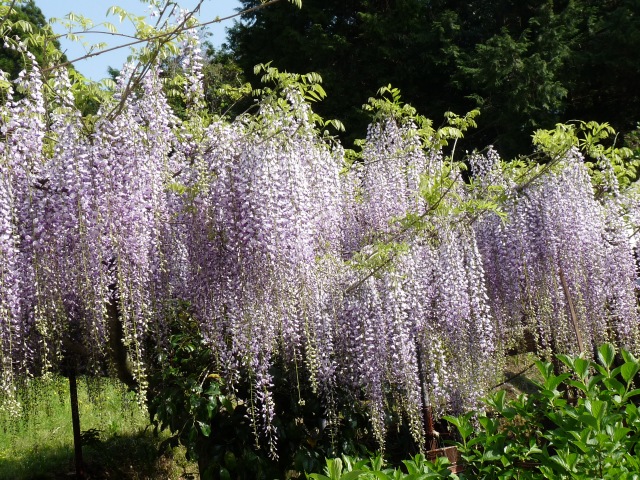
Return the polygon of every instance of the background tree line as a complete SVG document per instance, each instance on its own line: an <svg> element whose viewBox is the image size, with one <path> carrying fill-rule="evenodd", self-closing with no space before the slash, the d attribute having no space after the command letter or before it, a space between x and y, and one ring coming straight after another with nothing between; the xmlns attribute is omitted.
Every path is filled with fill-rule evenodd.
<svg viewBox="0 0 640 480"><path fill-rule="evenodd" d="M227 47L249 79L255 64L270 61L279 69L295 72L315 71L321 74L329 98L316 107L322 116L342 119L350 139L363 136L367 119L360 106L382 86L390 83L402 90L404 100L430 118L440 119L445 111L463 112L479 106L482 112L478 130L467 137L468 144L481 145L494 144L503 155L510 156L531 151L531 131L537 128L551 128L556 122L583 119L609 122L620 132L627 134L636 128L640 109L640 0L305 0L301 10L283 2L247 15L229 30ZM242 0L242 8L254 7L260 0Z"/></svg>
<svg viewBox="0 0 640 480"><path fill-rule="evenodd" d="M51 30L43 13L33 0L28 0L9 5L7 18L0 16L0 32L18 36L27 40L35 35L51 34ZM0 69L8 74L10 79L15 79L25 67L24 56L20 53L0 43ZM28 43L29 49L34 55L40 64L44 63L44 58L53 50L60 51L60 44L57 39L53 39L44 45L33 42ZM60 62L67 62L66 55L60 54ZM9 23L13 24L10 31L5 31L4 27Z"/></svg>

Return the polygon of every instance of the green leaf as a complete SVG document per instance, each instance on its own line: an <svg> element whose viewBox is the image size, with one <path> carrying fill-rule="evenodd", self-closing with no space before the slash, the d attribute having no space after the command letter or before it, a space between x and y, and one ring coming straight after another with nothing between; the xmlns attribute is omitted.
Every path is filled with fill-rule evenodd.
<svg viewBox="0 0 640 480"><path fill-rule="evenodd" d="M635 471L639 471L640 469L640 461L634 455L627 453L625 453L624 457L626 461L629 465ZM630 477L633 478L635 477Z"/></svg>
<svg viewBox="0 0 640 480"><path fill-rule="evenodd" d="M384 465L384 461L381 455L377 455L376 457L371 458L371 466L372 470L377 471L382 469Z"/></svg>
<svg viewBox="0 0 640 480"><path fill-rule="evenodd" d="M372 476L379 480L391 480L395 477L393 477L386 473L381 471L374 471L370 472L367 472L367 474ZM403 475L402 479L406 478Z"/></svg>
<svg viewBox="0 0 640 480"><path fill-rule="evenodd" d="M217 413L217 402L215 398L216 397L210 397L208 403L207 401L206 406L207 414L209 419L213 418Z"/></svg>
<svg viewBox="0 0 640 480"><path fill-rule="evenodd" d="M469 414L460 417L446 416L442 417L447 421L452 424L457 428L459 433L464 441L473 433L473 427L469 421Z"/></svg>
<svg viewBox="0 0 640 480"><path fill-rule="evenodd" d="M615 357L615 349L613 345L609 343L606 343L598 348L598 357L600 361L606 368L610 368L613 364Z"/></svg>
<svg viewBox="0 0 640 480"><path fill-rule="evenodd" d="M341 475L343 476L336 477L334 478L341 480L353 480L358 478L365 472L361 470L354 470Z"/></svg>
<svg viewBox="0 0 640 480"><path fill-rule="evenodd" d="M339 457L334 459L326 459L327 467L327 472L331 480L337 480L341 478L343 467L342 461Z"/></svg>
<svg viewBox="0 0 640 480"><path fill-rule="evenodd" d="M586 400L585 403L586 408L599 420L601 420L605 414L607 409L607 404L603 401L595 399L591 400Z"/></svg>
<svg viewBox="0 0 640 480"><path fill-rule="evenodd" d="M597 418L593 415L591 415L584 413L586 414L579 415L578 418L579 421L584 424L595 430L599 428L598 422Z"/></svg>
<svg viewBox="0 0 640 480"><path fill-rule="evenodd" d="M624 384L614 378L606 378L601 381L607 388L610 392L614 392L620 395L623 395L626 389Z"/></svg>
<svg viewBox="0 0 640 480"><path fill-rule="evenodd" d="M558 376L553 376L553 375L548 378L545 383L545 388L549 390L553 391L557 390L557 387L571 376L569 373L565 373Z"/></svg>
<svg viewBox="0 0 640 480"><path fill-rule="evenodd" d="M577 375L581 378L585 378L587 374L589 366L589 361L583 358L577 357L579 358L575 358L574 363L574 369Z"/></svg>
<svg viewBox="0 0 640 480"><path fill-rule="evenodd" d="M231 480L231 476L229 471L225 468L220 466L219 477L222 480Z"/></svg>
<svg viewBox="0 0 640 480"><path fill-rule="evenodd" d="M484 429L488 434L492 435L496 433L499 425L498 419L492 419L488 417L483 416L478 418L478 422L481 424Z"/></svg>
<svg viewBox="0 0 640 480"><path fill-rule="evenodd" d="M567 381L567 384L583 392L587 392L587 387L583 382L571 379Z"/></svg>
<svg viewBox="0 0 640 480"><path fill-rule="evenodd" d="M483 459L487 461L496 461L500 460L503 455L503 453L500 449L494 448L490 448L483 453Z"/></svg>
<svg viewBox="0 0 640 480"><path fill-rule="evenodd" d="M505 390L501 390L487 400L487 404L495 409L500 414L504 409L505 400L506 392Z"/></svg>
<svg viewBox="0 0 640 480"><path fill-rule="evenodd" d="M638 359L635 358L635 356L626 350L625 349L621 349L621 352L620 352L625 362L638 362Z"/></svg>
<svg viewBox="0 0 640 480"><path fill-rule="evenodd" d="M583 442L579 440L576 440L571 442L580 452L579 453L583 454L587 454L591 452L591 450L589 446L588 446Z"/></svg>
<svg viewBox="0 0 640 480"><path fill-rule="evenodd" d="M640 395L640 389L635 389L630 391L624 395L624 399L626 400L631 397L635 396Z"/></svg>
<svg viewBox="0 0 640 480"><path fill-rule="evenodd" d="M188 430L188 440L190 443L194 443L196 441L198 434L198 432L196 428L192 425Z"/></svg>
<svg viewBox="0 0 640 480"><path fill-rule="evenodd" d="M621 367L621 374L626 383L630 383L633 379L640 369L640 365L636 362L625 362Z"/></svg>
<svg viewBox="0 0 640 480"><path fill-rule="evenodd" d="M619 426L615 426L614 429L613 434L613 438L614 442L618 442L620 441L627 436L628 433L632 431L631 429L625 427Z"/></svg>
<svg viewBox="0 0 640 480"><path fill-rule="evenodd" d="M209 437L211 433L211 425L207 423L201 421L197 421L198 427L199 425L200 430L205 437Z"/></svg>

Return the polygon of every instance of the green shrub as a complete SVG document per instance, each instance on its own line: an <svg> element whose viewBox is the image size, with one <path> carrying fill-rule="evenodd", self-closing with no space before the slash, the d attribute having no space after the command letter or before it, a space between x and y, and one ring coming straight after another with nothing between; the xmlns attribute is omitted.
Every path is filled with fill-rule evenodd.
<svg viewBox="0 0 640 480"><path fill-rule="evenodd" d="M505 391L498 391L487 399L488 413L476 414L472 412L456 417L444 417L456 428L460 438L456 445L463 461L464 471L456 475L448 470L448 459L439 459L434 463L427 461L421 454L404 463L402 468L383 468L382 459L359 460L347 457L327 460L324 473L308 473L307 478L312 480L389 479L396 480L442 478L477 479L608 479L623 480L640 479L640 414L636 403L640 391L635 384L640 368L640 361L623 349L618 354L612 345L606 344L598 349L597 361L563 355L556 356L567 371L556 375L552 363L536 362L543 381L537 382L538 392L508 400Z"/></svg>
<svg viewBox="0 0 640 480"><path fill-rule="evenodd" d="M637 406L633 401L640 391L634 387L634 379L640 370L640 362L626 350L620 351L619 366L614 366L616 351L612 345L606 344L598 349L598 362L579 357L557 356L568 371L557 376L550 363L536 362L543 379L536 393L506 402L504 391L497 392L486 401L493 414L479 416L474 422L472 414L446 418L456 426L462 440L457 446L467 466L461 478L505 479L515 478L640 479L640 417Z"/></svg>
<svg viewBox="0 0 640 480"><path fill-rule="evenodd" d="M317 473L306 474L308 480L350 480L354 479L367 480L421 480L447 478L458 478L447 469L450 464L447 458L439 458L434 462L427 461L421 453L410 459L402 462L407 474L399 468L385 468L384 462L380 456L364 459L355 459L344 455L340 458L327 459L323 474Z"/></svg>

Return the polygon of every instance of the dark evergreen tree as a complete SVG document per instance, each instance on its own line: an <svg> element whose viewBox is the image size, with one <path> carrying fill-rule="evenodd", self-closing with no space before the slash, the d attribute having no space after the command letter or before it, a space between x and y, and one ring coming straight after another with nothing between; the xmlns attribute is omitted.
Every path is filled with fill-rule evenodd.
<svg viewBox="0 0 640 480"><path fill-rule="evenodd" d="M451 40L450 55L455 59L456 71L454 78L458 94L470 95L477 100L482 112L480 123L483 128L480 135L484 143L494 143L507 156L530 151L530 134L537 128L550 128L564 118L569 90L568 67L577 44L579 10L573 2L555 2L551 0L495 0L482 2L469 2L467 9L461 9L456 13L455 24L459 27Z"/></svg>
<svg viewBox="0 0 640 480"><path fill-rule="evenodd" d="M17 36L23 39L30 38L30 42L27 46L38 62L42 65L48 52L54 51L60 52L60 44L57 40L53 40L43 34L42 39L48 38L45 44L35 40L39 34L48 33L50 28L43 13L33 0L26 0L15 4L4 18L0 15L2 21L3 33L12 36ZM0 69L8 73L11 79L15 79L19 73L25 68L24 59L22 54L1 44L0 45ZM23 25L19 21L27 22L31 31L26 31ZM60 55L60 63L68 61L64 55Z"/></svg>
<svg viewBox="0 0 640 480"><path fill-rule="evenodd" d="M637 92L640 79L640 3L636 0L466 0L305 0L300 11L286 1L248 14L229 31L229 45L238 63L249 77L255 64L271 61L278 69L299 72L316 71L322 75L329 99L316 107L323 116L341 118L353 136L362 136L366 119L360 108L379 87L390 83L402 90L404 99L424 114L438 121L445 111L463 112L478 105L482 111L478 129L469 140L475 145L494 144L506 157L530 151L530 135L534 128L551 128L556 122L574 119L593 119L610 122L622 133L631 131L639 118L640 103ZM243 9L255 6L260 0L242 0Z"/></svg>
<svg viewBox="0 0 640 480"><path fill-rule="evenodd" d="M583 10L580 20L578 41L571 62L569 81L570 85L566 117L570 118L591 119L610 122L619 131L625 133L635 129L640 117L640 0L582 0Z"/></svg>
<svg viewBox="0 0 640 480"><path fill-rule="evenodd" d="M433 10L428 3L420 0L304 0L302 10L283 2L248 15L229 31L229 45L238 63L249 77L255 64L270 62L279 69L294 72L317 71L323 78L328 98L316 107L323 116L342 120L351 136L362 137L368 120L361 107L381 86L391 83L402 90L405 99L433 118L441 118L445 110L464 110L473 106L472 102L454 94L450 80L454 72L453 64L441 54L450 27L446 19L434 18ZM255 6L259 0L243 0L243 9Z"/></svg>

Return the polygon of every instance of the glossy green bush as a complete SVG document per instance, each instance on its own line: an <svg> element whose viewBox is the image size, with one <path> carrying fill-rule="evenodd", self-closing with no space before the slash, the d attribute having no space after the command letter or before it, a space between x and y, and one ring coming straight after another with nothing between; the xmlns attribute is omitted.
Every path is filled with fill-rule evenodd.
<svg viewBox="0 0 640 480"><path fill-rule="evenodd" d="M308 474L307 478L314 480L459 478L464 479L608 479L623 480L640 479L640 416L638 405L640 390L637 386L640 361L624 349L617 353L613 345L605 344L598 349L596 361L558 354L557 368L562 366L563 373L555 373L552 363L536 362L542 378L535 393L508 400L505 391L498 391L486 400L488 411L479 415L473 412L457 417L445 417L457 430L460 440L456 444L464 463L464 471L456 474L449 471L447 459L438 459L436 463L428 462L420 454L399 468L383 468L382 459L356 460L346 457L328 460L323 474Z"/></svg>
<svg viewBox="0 0 640 480"><path fill-rule="evenodd" d="M327 459L323 474L315 473L307 474L307 480L350 480L354 479L367 480L421 480L447 478L459 478L448 470L450 463L446 458L440 458L433 462L427 461L422 453L408 460L403 461L403 468L386 468L383 459L379 456L364 460L351 458L343 455L341 458Z"/></svg>
<svg viewBox="0 0 640 480"><path fill-rule="evenodd" d="M506 479L515 478L636 479L640 477L640 415L636 404L640 389L635 388L634 381L640 369L640 361L624 349L617 355L613 345L606 344L598 349L597 361L563 355L556 356L566 369L566 373L556 374L551 363L538 362L537 366L543 378L537 393L507 401L503 390L486 400L492 415L482 415L473 420L472 414L447 418L457 429L461 438L458 448L467 466L461 478Z"/></svg>

